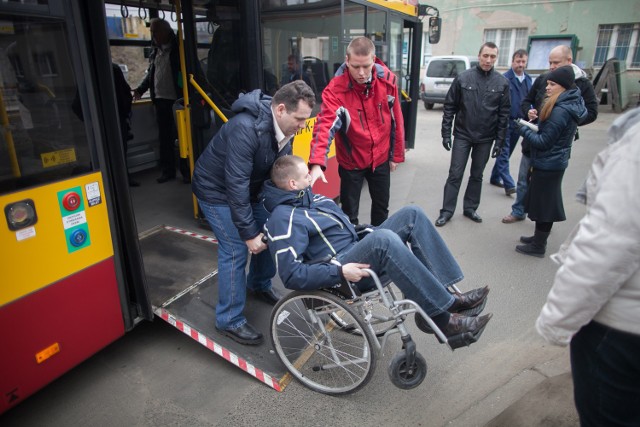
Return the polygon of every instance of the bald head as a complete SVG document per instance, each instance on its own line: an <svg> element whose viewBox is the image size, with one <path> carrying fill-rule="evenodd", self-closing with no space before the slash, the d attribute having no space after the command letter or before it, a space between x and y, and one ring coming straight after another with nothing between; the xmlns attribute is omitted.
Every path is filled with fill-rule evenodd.
<svg viewBox="0 0 640 427"><path fill-rule="evenodd" d="M572 63L572 51L568 46L564 45L559 45L552 49L549 55L549 69L552 71L562 66L569 65Z"/></svg>

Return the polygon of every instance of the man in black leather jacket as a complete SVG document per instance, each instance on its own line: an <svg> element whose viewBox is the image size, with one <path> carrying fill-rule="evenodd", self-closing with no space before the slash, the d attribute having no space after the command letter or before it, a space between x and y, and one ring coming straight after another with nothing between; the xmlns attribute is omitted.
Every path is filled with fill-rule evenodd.
<svg viewBox="0 0 640 427"><path fill-rule="evenodd" d="M459 191L466 164L470 155L472 160L469 180L463 202L463 215L478 223L483 221L476 211L480 202L483 172L490 156L494 158L498 156L503 146L507 130L510 107L509 82L503 75L494 70L494 64L497 59L498 48L494 43L488 42L482 45L479 52L479 64L475 67L465 71L455 78L446 97L441 130L444 148L448 151L453 148L449 173L444 189L443 206L434 225L443 227L451 218L455 210ZM455 140L452 145L451 131L455 115L455 123L453 134ZM494 141L493 151L491 148Z"/></svg>

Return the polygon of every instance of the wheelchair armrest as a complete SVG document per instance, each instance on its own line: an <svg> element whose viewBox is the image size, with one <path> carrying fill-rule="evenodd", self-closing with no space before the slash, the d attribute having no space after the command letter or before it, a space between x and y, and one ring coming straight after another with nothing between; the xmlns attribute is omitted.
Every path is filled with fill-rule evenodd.
<svg viewBox="0 0 640 427"><path fill-rule="evenodd" d="M361 240L369 234L375 230L375 227L369 224L360 224L355 226L355 229L358 240Z"/></svg>

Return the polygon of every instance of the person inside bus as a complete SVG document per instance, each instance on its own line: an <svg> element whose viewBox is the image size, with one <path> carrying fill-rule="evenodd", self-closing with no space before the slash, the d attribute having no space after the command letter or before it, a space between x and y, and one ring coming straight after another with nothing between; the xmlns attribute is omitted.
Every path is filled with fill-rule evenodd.
<svg viewBox="0 0 640 427"><path fill-rule="evenodd" d="M425 311L448 338L462 338L449 341L468 345L477 341L491 318L491 314L479 315L485 305L489 289L486 285L463 294L449 292L447 288L463 279L463 273L444 242L422 210L416 206L408 206L401 209L360 240L348 216L331 199L312 193L310 172L303 159L297 156L285 156L276 159L271 172L271 179L265 183L261 197L265 208L271 214L264 227L269 249L285 287L296 290L310 290L332 287L345 279L356 284L360 291L367 291L374 286L365 268L375 271L383 280L390 279L403 293L405 298L414 301ZM414 317L418 326L422 331L433 333L421 316ZM316 262L329 255L339 261L340 266L327 261Z"/></svg>
<svg viewBox="0 0 640 427"><path fill-rule="evenodd" d="M168 21L158 18L153 18L150 22L150 30L152 38L153 49L149 59L150 64L145 76L133 93L134 100L139 100L148 89L155 108L160 147L160 160L161 176L157 179L157 183L164 183L176 178L176 157L175 142L177 138L177 133L173 110L173 106L176 100L181 97L182 91L180 77L179 50L176 36ZM181 160L180 169L184 183L190 183L190 178L187 163Z"/></svg>
<svg viewBox="0 0 640 427"><path fill-rule="evenodd" d="M292 153L291 140L296 131L304 128L315 104L315 95L309 86L299 79L282 87L271 97L258 90L245 94L232 104L233 117L221 127L198 159L194 169L192 188L202 210L218 241L218 302L216 308L216 328L221 333L242 344L258 345L263 341L263 335L248 323L243 313L247 290L251 291L256 297L273 305L280 299L272 287L271 280L276 271L262 238L262 227L267 217L267 213L259 202L258 197L263 184L268 178L273 163L278 157ZM244 273L248 258L247 247L252 256L248 276Z"/></svg>
<svg viewBox="0 0 640 427"><path fill-rule="evenodd" d="M327 164L329 147L335 137L340 186L340 197L342 208L353 224L358 224L359 205L363 182L367 180L371 201L371 224L378 225L387 219L390 194L390 175L405 158L405 143L404 124L398 92L397 78L375 55L375 46L368 37L356 37L348 44L345 62L322 92L322 106L313 130L309 161L313 184L318 178L327 183L324 173Z"/></svg>

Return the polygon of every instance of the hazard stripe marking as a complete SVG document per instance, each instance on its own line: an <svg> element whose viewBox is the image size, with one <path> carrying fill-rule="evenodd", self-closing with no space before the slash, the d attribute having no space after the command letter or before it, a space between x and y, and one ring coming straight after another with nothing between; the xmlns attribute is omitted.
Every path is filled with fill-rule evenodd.
<svg viewBox="0 0 640 427"><path fill-rule="evenodd" d="M218 243L217 239L216 239L212 237L193 232L175 227L171 226L164 226L164 229L174 232L197 238L203 240L213 243Z"/></svg>
<svg viewBox="0 0 640 427"><path fill-rule="evenodd" d="M193 339L214 352L260 381L271 387L277 391L283 391L282 384L244 359L226 349L187 324L177 319L163 308L154 308L154 313L159 317Z"/></svg>

